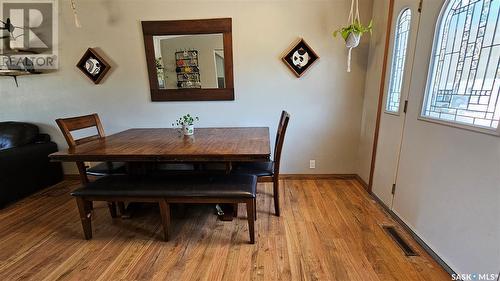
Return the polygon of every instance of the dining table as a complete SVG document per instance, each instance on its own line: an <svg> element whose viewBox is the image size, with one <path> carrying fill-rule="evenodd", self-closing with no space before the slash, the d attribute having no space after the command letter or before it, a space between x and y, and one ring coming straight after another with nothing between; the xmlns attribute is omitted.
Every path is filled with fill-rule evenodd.
<svg viewBox="0 0 500 281"><path fill-rule="evenodd" d="M227 127L223 128L196 128L194 134L190 136L183 135L182 130L175 128L133 128L79 145L49 155L50 161L69 162L125 162L131 166L137 166L141 164L166 162L171 163L226 163L229 168L233 162L258 162L269 161L271 153L269 131L269 127Z"/></svg>

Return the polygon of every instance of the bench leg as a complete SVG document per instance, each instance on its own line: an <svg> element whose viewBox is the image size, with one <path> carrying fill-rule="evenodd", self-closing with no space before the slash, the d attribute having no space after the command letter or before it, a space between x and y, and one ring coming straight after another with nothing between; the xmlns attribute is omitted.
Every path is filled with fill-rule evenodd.
<svg viewBox="0 0 500 281"><path fill-rule="evenodd" d="M92 206L91 201L84 200L83 198L77 196L76 200L78 207L85 238L86 240L90 240L92 237L91 216L91 212Z"/></svg>
<svg viewBox="0 0 500 281"><path fill-rule="evenodd" d="M254 199L250 199L246 201L247 214L247 218L248 222L250 239L250 243L253 244L255 243L255 231L254 226L255 220L254 216L255 212L255 203Z"/></svg>
<svg viewBox="0 0 500 281"><path fill-rule="evenodd" d="M107 202L108 208L110 212L110 214L112 218L116 218L117 217L116 204L115 202Z"/></svg>
<svg viewBox="0 0 500 281"><path fill-rule="evenodd" d="M162 219L162 223L164 235L164 240L167 241L169 240L169 235L170 215L170 207L166 200L160 200L159 203L160 210Z"/></svg>

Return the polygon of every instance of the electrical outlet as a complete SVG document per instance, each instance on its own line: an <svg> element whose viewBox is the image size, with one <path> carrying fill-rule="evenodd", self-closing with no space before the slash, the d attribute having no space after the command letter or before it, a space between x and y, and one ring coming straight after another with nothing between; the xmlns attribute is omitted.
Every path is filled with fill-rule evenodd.
<svg viewBox="0 0 500 281"><path fill-rule="evenodd" d="M315 160L310 160L310 169L315 169Z"/></svg>

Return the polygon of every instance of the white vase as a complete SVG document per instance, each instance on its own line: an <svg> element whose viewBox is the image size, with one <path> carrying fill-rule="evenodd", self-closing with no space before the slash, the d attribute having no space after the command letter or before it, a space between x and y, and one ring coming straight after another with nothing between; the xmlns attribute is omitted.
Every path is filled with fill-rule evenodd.
<svg viewBox="0 0 500 281"><path fill-rule="evenodd" d="M349 48L354 48L358 46L360 42L361 35L360 34L350 33L346 40L346 47Z"/></svg>
<svg viewBox="0 0 500 281"><path fill-rule="evenodd" d="M346 46L348 49L347 68L347 72L351 72L351 55L352 49L357 47L359 45L361 36L360 34L356 34L351 32L347 38L346 41Z"/></svg>
<svg viewBox="0 0 500 281"><path fill-rule="evenodd" d="M184 135L189 136L194 134L194 125L183 125L182 130Z"/></svg>

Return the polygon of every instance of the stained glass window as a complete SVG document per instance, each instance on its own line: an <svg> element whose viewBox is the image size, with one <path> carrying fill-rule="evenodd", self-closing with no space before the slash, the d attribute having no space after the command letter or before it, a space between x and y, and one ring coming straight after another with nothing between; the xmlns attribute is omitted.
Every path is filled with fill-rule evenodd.
<svg viewBox="0 0 500 281"><path fill-rule="evenodd" d="M435 39L434 51L431 58L431 70L422 111L424 117L493 130L498 128L500 117L500 103L499 99L500 79L499 61L500 57L500 27L498 26L500 10L500 0L450 0L447 5L443 8Z"/></svg>
<svg viewBox="0 0 500 281"><path fill-rule="evenodd" d="M400 101L406 57L411 20L411 10L407 8L400 13L396 23L394 44L389 85L389 90L386 105L386 111L397 113L399 112Z"/></svg>

